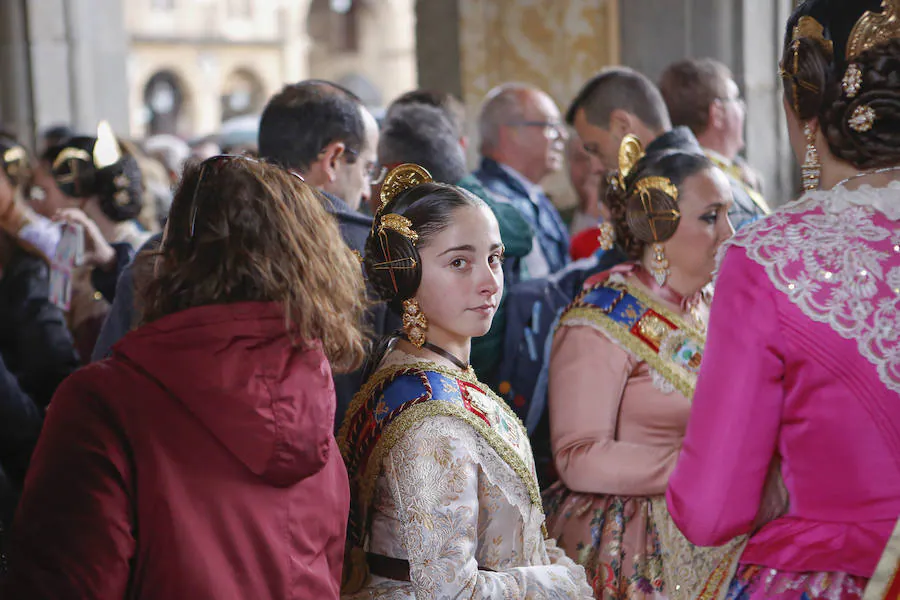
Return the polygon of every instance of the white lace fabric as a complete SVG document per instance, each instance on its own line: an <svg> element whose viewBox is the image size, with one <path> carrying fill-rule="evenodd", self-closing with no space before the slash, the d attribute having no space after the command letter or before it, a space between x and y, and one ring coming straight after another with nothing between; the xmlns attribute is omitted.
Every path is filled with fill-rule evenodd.
<svg viewBox="0 0 900 600"><path fill-rule="evenodd" d="M720 259L728 246L742 246L750 259L764 267L772 284L813 321L826 324L845 339L856 341L861 355L874 365L882 382L891 390L900 393L900 181L883 188L862 187L856 190L837 189L807 193L796 202L783 206L771 215L746 227L721 250Z"/></svg>

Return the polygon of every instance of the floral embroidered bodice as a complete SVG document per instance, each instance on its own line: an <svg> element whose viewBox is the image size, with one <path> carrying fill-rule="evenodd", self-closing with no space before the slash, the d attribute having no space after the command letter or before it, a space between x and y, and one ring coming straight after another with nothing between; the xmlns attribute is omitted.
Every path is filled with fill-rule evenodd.
<svg viewBox="0 0 900 600"><path fill-rule="evenodd" d="M470 598L563 599L592 597L583 570L543 535L544 520L527 433L509 408L472 376L394 351L353 401L340 442L350 471L351 487L361 505L357 525L363 528L364 551L409 562L410 582L375 576L352 598ZM390 419L367 452L366 432L377 431L383 419Z"/></svg>
<svg viewBox="0 0 900 600"><path fill-rule="evenodd" d="M808 193L794 203L781 207L774 215L745 227L729 244L744 247L749 258L764 267L773 284L814 321L825 323L845 339L856 340L861 354L877 368L880 380L891 390L900 393L900 181L883 188L865 186L853 191L842 188Z"/></svg>

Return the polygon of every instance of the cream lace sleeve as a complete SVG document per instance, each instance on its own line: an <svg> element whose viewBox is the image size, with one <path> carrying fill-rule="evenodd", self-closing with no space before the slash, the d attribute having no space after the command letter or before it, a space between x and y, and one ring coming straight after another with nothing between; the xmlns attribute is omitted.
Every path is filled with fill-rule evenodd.
<svg viewBox="0 0 900 600"><path fill-rule="evenodd" d="M400 536L410 563L410 575L415 595L419 600L453 598L494 599L551 599L592 598L583 570L569 561L561 561L557 564L514 568L498 572L479 570L476 558L479 508L478 482L480 466L477 451L476 432L468 425L451 417L435 417L422 422L408 432L385 458L384 473L400 522Z"/></svg>

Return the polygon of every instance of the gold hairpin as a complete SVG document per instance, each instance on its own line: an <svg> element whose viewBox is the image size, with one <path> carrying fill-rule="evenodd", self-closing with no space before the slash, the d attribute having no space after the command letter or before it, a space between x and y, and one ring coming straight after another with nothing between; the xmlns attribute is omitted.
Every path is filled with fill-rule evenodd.
<svg viewBox="0 0 900 600"><path fill-rule="evenodd" d="M826 53L829 59L833 58L833 42L825 38L824 33L824 27L814 18L810 16L802 16L799 20L793 31L793 41L796 42L804 38L808 38L819 44Z"/></svg>
<svg viewBox="0 0 900 600"><path fill-rule="evenodd" d="M422 184L432 182L433 178L426 169L418 165L410 163L406 163L398 166L391 170L386 176L381 188L380 197L380 210L403 191Z"/></svg>
<svg viewBox="0 0 900 600"><path fill-rule="evenodd" d="M627 189L626 180L633 172L638 162L646 156L643 147L639 139L634 134L628 134L623 139L620 146L618 157L618 172L615 179L623 192ZM640 194L650 189L658 189L677 201L678 195L678 188L667 178L659 176L650 176L639 179L633 186Z"/></svg>
<svg viewBox="0 0 900 600"><path fill-rule="evenodd" d="M626 180L640 160L645 154L640 140L633 134L628 134L623 139L620 145L618 156L618 171L616 179L620 189L624 192L627 188L626 184Z"/></svg>
<svg viewBox="0 0 900 600"><path fill-rule="evenodd" d="M414 243L418 241L418 234L412 230L412 222L405 217L394 213L389 213L381 216L378 232L379 235L383 235L386 229L392 230L406 237Z"/></svg>
<svg viewBox="0 0 900 600"><path fill-rule="evenodd" d="M635 188L640 194L651 189L656 189L664 193L677 202L678 196L678 188L667 178L659 176L651 176L640 179L635 185Z"/></svg>
<svg viewBox="0 0 900 600"><path fill-rule="evenodd" d="M867 50L894 38L900 37L900 0L882 0L882 12L878 13L867 11L862 15L851 31L846 50L846 59L851 60Z"/></svg>

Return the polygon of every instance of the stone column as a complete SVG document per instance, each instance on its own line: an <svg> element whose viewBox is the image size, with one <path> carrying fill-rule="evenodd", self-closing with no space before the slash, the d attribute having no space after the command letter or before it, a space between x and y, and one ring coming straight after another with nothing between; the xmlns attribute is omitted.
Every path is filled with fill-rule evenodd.
<svg viewBox="0 0 900 600"><path fill-rule="evenodd" d="M108 119L116 132L128 133L128 105L125 61L128 51L121 0L8 0L0 4L0 19L4 33L0 53L0 71L3 75L3 90L0 94L0 110L5 123L10 123L24 139L32 142L35 131L56 123L68 124L85 133L93 132L101 119Z"/></svg>

